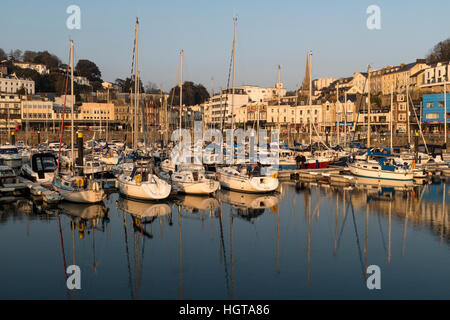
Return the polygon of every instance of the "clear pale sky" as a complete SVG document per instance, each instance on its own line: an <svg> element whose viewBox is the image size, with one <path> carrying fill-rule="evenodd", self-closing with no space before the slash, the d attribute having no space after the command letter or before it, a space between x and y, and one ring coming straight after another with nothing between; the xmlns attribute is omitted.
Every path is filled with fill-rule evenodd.
<svg viewBox="0 0 450 320"><path fill-rule="evenodd" d="M290 90L303 81L307 51L313 50L313 78L350 76L354 71L365 71L369 64L374 68L408 62L424 57L435 44L450 37L450 1L444 0L389 0L385 1L347 0L310 1L292 0L269 1L263 0L240 0L218 1L214 0L156 1L135 0L121 1L85 0L71 1L1 0L0 47L8 53L11 49L30 50L47 50L55 54L64 62L68 61L69 39L73 38L75 45L75 59L90 59L100 67L104 81L113 81L130 75L135 23L136 16L140 18L140 70L144 85L149 81L163 85L163 89L167 90L178 82L179 51L184 48L184 70L183 79L203 84L210 90L212 76L215 88L226 87L233 37L233 15L238 17L236 73L236 85L247 84L271 86L276 82L278 64L282 66L282 82ZM370 31L366 28L367 7L374 4L381 7L381 30ZM69 30L66 26L67 15L66 8L73 4L81 7L81 30Z"/></svg>

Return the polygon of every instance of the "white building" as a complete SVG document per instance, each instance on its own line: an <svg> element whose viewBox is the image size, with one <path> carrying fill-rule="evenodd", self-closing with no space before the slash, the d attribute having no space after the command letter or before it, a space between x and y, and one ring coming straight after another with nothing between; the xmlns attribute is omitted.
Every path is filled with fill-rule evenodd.
<svg viewBox="0 0 450 320"><path fill-rule="evenodd" d="M450 72L450 63L442 63L440 62L435 65L430 67L430 68L425 69L424 76L424 84L429 84L440 83L448 81Z"/></svg>
<svg viewBox="0 0 450 320"><path fill-rule="evenodd" d="M24 69L31 69L36 71L40 74L42 75L51 73L50 72L45 64L40 64L28 62L14 62L13 65L21 68Z"/></svg>
<svg viewBox="0 0 450 320"><path fill-rule="evenodd" d="M320 78L313 81L313 87L317 90L319 91L327 87L337 79L333 78Z"/></svg>
<svg viewBox="0 0 450 320"><path fill-rule="evenodd" d="M78 84L78 85L89 86L90 86L90 81L85 77L79 76L75 76L74 78L74 82Z"/></svg>
<svg viewBox="0 0 450 320"><path fill-rule="evenodd" d="M210 98L206 104L204 110L205 122L209 127L215 126L219 126L223 123L229 127L232 121L232 111L234 114L234 118L235 124L237 119L236 115L238 114L239 108L249 103L249 97L245 91L241 88L235 88L234 97L234 101L233 99L232 88L227 89L223 89L220 94L217 94Z"/></svg>
<svg viewBox="0 0 450 320"><path fill-rule="evenodd" d="M14 94L23 87L25 90L26 94L31 95L35 94L35 82L32 80L21 79L17 78L14 74L9 76L3 75L0 79L0 93L10 93Z"/></svg>

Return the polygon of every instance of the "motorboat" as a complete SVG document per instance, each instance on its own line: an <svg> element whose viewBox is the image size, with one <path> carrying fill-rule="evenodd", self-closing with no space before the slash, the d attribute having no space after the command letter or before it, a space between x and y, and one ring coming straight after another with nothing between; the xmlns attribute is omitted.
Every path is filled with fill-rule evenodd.
<svg viewBox="0 0 450 320"><path fill-rule="evenodd" d="M21 169L21 176L27 179L42 185L51 185L54 177L57 166L56 156L52 153L37 153L32 155L30 163L24 164Z"/></svg>
<svg viewBox="0 0 450 320"><path fill-rule="evenodd" d="M8 145L2 145L4 146L0 146L0 163L1 165L5 165L13 169L17 169L18 170L21 168L23 160L22 156L19 154L19 150L16 146Z"/></svg>
<svg viewBox="0 0 450 320"><path fill-rule="evenodd" d="M397 164L393 158L381 158L377 159L369 159L365 161L357 161L348 165L349 169L354 176L380 180L407 181L412 181L414 177L414 173L412 169L407 165L401 164Z"/></svg>

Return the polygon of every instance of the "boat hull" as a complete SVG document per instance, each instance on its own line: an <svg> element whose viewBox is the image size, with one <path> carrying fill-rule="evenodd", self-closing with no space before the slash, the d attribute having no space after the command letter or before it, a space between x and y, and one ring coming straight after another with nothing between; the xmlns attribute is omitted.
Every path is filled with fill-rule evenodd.
<svg viewBox="0 0 450 320"><path fill-rule="evenodd" d="M219 182L212 180L208 180L210 181L205 181L194 183L187 183L175 182L173 185L173 189L179 193L189 194L196 195L204 195L211 194L217 191L220 185Z"/></svg>
<svg viewBox="0 0 450 320"><path fill-rule="evenodd" d="M170 195L171 187L166 183L160 180L159 184L165 183L165 185L161 185L159 188L152 184L147 182L141 183L136 183L132 181L128 181L122 176L118 177L119 190L120 194L126 197L143 201L160 200L166 199Z"/></svg>
<svg viewBox="0 0 450 320"><path fill-rule="evenodd" d="M395 172L379 170L373 170L364 168L360 168L354 165L349 165L349 169L353 175L359 177L379 180L402 181L413 181L413 173L407 173Z"/></svg>
<svg viewBox="0 0 450 320"><path fill-rule="evenodd" d="M231 174L220 173L219 179L221 187L227 189L241 192L252 193L267 193L275 191L279 187L279 182L277 178L269 177L245 177L230 175Z"/></svg>
<svg viewBox="0 0 450 320"><path fill-rule="evenodd" d="M60 188L54 185L53 187L55 191L57 191L64 199L64 200L77 203L97 203L102 201L106 196L105 192L102 190L96 191L92 190L80 191L71 191Z"/></svg>

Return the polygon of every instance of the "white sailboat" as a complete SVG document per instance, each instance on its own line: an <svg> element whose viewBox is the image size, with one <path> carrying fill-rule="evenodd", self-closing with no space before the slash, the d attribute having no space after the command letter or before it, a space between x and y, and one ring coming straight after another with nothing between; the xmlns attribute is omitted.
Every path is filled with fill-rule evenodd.
<svg viewBox="0 0 450 320"><path fill-rule="evenodd" d="M251 176L245 171L248 171L244 168L240 171L237 170L237 167L225 167L217 169L217 174L220 184L223 188L232 190L237 191L249 193L266 193L275 191L278 188L279 184L277 173L275 172L270 176L258 176L260 175Z"/></svg>
<svg viewBox="0 0 450 320"><path fill-rule="evenodd" d="M183 170L185 171L176 172L171 175L165 173L160 176L172 184L172 190L178 193L198 195L204 195L211 194L217 191L220 186L219 182L212 179L208 179L202 171L188 170Z"/></svg>
<svg viewBox="0 0 450 320"><path fill-rule="evenodd" d="M106 194L97 181L90 179L86 179L81 176L75 176L74 165L72 165L72 170L71 174L62 175L58 173L54 178L52 184L54 190L60 193L64 200L80 203L94 203L101 202L106 196ZM75 101L73 93L73 66L74 62L73 47L73 40L71 40L70 58L71 74L71 91L72 101L71 110L72 114L71 119L72 119L71 134L72 135L71 142L71 163L74 164L74 105Z"/></svg>
<svg viewBox="0 0 450 320"><path fill-rule="evenodd" d="M157 175L153 174L149 168L141 168L135 167L131 175L122 174L118 178L119 192L126 197L146 201L167 199L166 198L170 195L171 187L167 182L159 178Z"/></svg>

